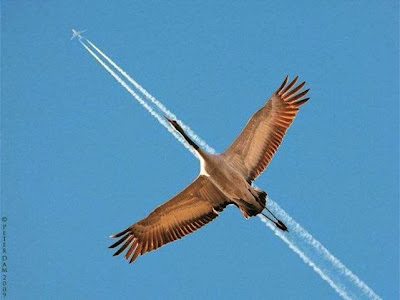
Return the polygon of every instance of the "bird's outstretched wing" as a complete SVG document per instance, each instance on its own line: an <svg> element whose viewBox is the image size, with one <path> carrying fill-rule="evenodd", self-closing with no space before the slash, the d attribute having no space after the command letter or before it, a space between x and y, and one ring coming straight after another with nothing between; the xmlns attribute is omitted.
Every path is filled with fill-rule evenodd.
<svg viewBox="0 0 400 300"><path fill-rule="evenodd" d="M123 244L114 255L118 255L128 248L125 258L131 263L136 260L138 256L157 249L166 244L181 238L191 233L205 225L217 217L219 213L231 202L206 176L201 175L191 184L179 194L167 202L155 209L149 216L119 233L110 237L115 238L121 238L109 248L113 248Z"/></svg>
<svg viewBox="0 0 400 300"><path fill-rule="evenodd" d="M275 92L269 100L249 121L240 135L228 149L223 154L245 177L248 182L252 182L265 170L281 143L288 129L293 122L298 112L301 105L307 102L310 98L303 98L309 90L301 91L306 83L304 82L299 85L295 86L299 77L295 77L293 81L288 84L288 78L287 76L279 89Z"/></svg>

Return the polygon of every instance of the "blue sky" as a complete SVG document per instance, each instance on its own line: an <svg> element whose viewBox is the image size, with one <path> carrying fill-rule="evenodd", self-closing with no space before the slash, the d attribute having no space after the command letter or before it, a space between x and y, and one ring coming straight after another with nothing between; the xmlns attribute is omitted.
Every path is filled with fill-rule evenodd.
<svg viewBox="0 0 400 300"><path fill-rule="evenodd" d="M386 300L399 297L399 168L398 1L351 1L297 3L285 1L274 3L251 1L236 2L132 1L45 1L25 2L2 1L1 30L1 190L2 212L8 219L8 298L121 299L195 299L214 298L337 299L338 295L257 219L245 221L237 209L229 208L212 224L184 239L140 258L134 265L129 266L121 257L113 258L108 237L144 217L156 207L178 193L196 177L199 170L198 161L136 103L87 53L76 41L70 41L71 28L89 29L86 35L218 151L222 151L234 140L249 118L269 97L286 75L299 75L311 88L311 100L303 108L266 173L256 183L263 189L346 265Z"/></svg>

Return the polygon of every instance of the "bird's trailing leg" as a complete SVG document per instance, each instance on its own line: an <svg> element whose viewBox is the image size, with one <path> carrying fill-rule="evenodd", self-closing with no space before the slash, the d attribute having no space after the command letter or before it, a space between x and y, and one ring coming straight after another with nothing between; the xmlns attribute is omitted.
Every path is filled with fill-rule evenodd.
<svg viewBox="0 0 400 300"><path fill-rule="evenodd" d="M261 212L261 214L273 223L274 223L275 226L283 231L285 231L289 232L289 231L286 225L280 220L266 207L265 208L271 215L275 220L274 220L270 217Z"/></svg>

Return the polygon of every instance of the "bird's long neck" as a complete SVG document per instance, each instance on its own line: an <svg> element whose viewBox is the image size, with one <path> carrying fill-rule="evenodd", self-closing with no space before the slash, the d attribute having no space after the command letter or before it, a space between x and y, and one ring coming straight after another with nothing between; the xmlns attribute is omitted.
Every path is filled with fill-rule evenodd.
<svg viewBox="0 0 400 300"><path fill-rule="evenodd" d="M170 122L174 127L182 136L186 141L200 156L204 158L205 154L203 150L187 135L179 124L175 121L170 121Z"/></svg>
<svg viewBox="0 0 400 300"><path fill-rule="evenodd" d="M192 140L189 137L183 130L181 131L179 131L183 137L188 143L188 144L192 147L197 151L199 151L200 147Z"/></svg>
<svg viewBox="0 0 400 300"><path fill-rule="evenodd" d="M205 151L198 146L194 141L190 139L186 133L182 130L183 131L179 131L183 137L187 142L196 152L200 161L202 166L201 168L203 169L205 168L204 165L207 159L208 162L208 160L207 155Z"/></svg>

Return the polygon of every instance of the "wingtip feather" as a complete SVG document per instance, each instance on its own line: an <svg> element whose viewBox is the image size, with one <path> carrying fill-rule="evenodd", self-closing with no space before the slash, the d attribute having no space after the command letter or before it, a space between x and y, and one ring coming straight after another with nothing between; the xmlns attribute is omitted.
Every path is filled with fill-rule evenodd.
<svg viewBox="0 0 400 300"><path fill-rule="evenodd" d="M123 237L119 240L113 244L109 246L110 249L114 248L119 245L126 240L129 236L129 234Z"/></svg>
<svg viewBox="0 0 400 300"><path fill-rule="evenodd" d="M297 102L296 101L296 105L300 106L306 103L310 98L306 98Z"/></svg>
<svg viewBox="0 0 400 300"><path fill-rule="evenodd" d="M277 93L278 93L284 88L287 83L289 79L289 77L287 74L284 80L281 85L276 92Z"/></svg>
<svg viewBox="0 0 400 300"><path fill-rule="evenodd" d="M297 76L281 91L280 91L279 95L284 96L288 93L293 86L297 83L299 77Z"/></svg>
<svg viewBox="0 0 400 300"><path fill-rule="evenodd" d="M130 227L125 230L116 234L110 236L110 238L117 238L122 236L127 233L130 229Z"/></svg>

